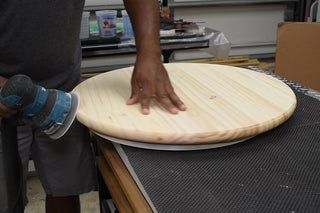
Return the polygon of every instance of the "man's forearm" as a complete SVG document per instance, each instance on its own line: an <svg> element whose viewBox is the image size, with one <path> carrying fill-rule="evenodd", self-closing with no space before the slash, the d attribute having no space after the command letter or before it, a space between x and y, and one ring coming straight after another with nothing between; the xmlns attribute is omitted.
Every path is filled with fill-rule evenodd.
<svg viewBox="0 0 320 213"><path fill-rule="evenodd" d="M159 39L159 6L157 0L124 0L124 3L129 15L134 29L137 48L137 53L138 57L152 57L161 58L161 51Z"/></svg>
<svg viewBox="0 0 320 213"><path fill-rule="evenodd" d="M129 106L140 101L142 113L146 115L150 113L149 109L151 100L157 100L160 105L173 114L177 114L179 110L183 111L187 108L176 94L170 81L169 76L161 60L161 52L159 34L159 6L157 0L124 0L125 5L131 20L135 34L137 50L137 59L134 68L131 80L131 85L132 91L131 96L127 103Z"/></svg>

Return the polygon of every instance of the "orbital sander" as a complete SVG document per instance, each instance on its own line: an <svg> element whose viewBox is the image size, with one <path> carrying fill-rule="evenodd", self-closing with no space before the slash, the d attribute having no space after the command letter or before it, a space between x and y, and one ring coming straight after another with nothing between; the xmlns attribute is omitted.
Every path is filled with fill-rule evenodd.
<svg viewBox="0 0 320 213"><path fill-rule="evenodd" d="M40 85L35 85L29 77L25 75L16 75L11 77L0 90L0 102L7 107L18 110L18 122L24 124L29 124L47 134L51 139L57 139L64 135L71 125L75 118L79 104L79 96L75 93L68 93L54 89L46 89Z"/></svg>
<svg viewBox="0 0 320 213"><path fill-rule="evenodd" d="M0 182L0 192L6 193L6 202L7 212L21 213L24 212L23 191L23 170L17 143L17 126L24 125L29 125L43 132L53 139L57 139L63 136L71 126L76 116L79 105L79 96L75 93L68 93L54 89L45 89L44 87L34 84L28 76L24 75L16 75L7 80L7 81L0 91L0 103L8 107L17 111L16 115L8 119L1 119L1 134L2 140L0 144L2 147L3 157L0 167L4 169L4 180Z"/></svg>

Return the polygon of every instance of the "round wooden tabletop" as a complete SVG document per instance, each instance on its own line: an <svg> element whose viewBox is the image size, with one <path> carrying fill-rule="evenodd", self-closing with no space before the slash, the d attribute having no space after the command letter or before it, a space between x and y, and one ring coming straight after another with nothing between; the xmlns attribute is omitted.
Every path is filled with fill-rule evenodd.
<svg viewBox="0 0 320 213"><path fill-rule="evenodd" d="M219 65L183 63L174 63L165 65L176 92L188 108L187 111L174 115L170 114L153 101L149 115L142 115L139 104L128 106L126 102L131 92L130 80L133 68L131 67L101 74L87 80L78 85L74 91L80 94L80 107L77 116L78 120L92 130L101 134L122 139L149 143L172 144L203 144L223 142L238 140L256 135L269 130L279 125L288 119L294 111L296 106L296 97L292 90L285 84L279 80L268 75L241 68Z"/></svg>

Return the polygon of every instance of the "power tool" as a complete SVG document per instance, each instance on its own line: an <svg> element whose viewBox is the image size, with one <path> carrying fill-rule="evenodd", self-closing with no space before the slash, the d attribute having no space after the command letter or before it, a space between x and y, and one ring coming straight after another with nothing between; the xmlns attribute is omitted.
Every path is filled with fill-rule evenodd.
<svg viewBox="0 0 320 213"><path fill-rule="evenodd" d="M44 87L34 84L28 76L24 75L16 75L7 80L7 81L0 91L0 103L10 108L17 110L17 114L13 118L5 119L1 118L1 135L2 139L0 145L0 152L2 149L3 156L0 155L0 168L4 171L0 171L5 176L1 176L0 187L0 192L5 194L6 199L0 200L0 203L7 207L3 212L18 213L24 213L23 190L24 186L23 181L23 168L18 150L17 139L17 126L28 124L42 131L53 139L57 139L63 136L68 130L75 118L79 105L79 96L75 93L68 93L54 89L45 89Z"/></svg>
<svg viewBox="0 0 320 213"><path fill-rule="evenodd" d="M33 82L28 76L19 74L10 78L1 89L0 94L0 103L10 108L16 109L18 112L18 118L20 123L29 124L42 131L53 139L57 139L64 135L71 125L75 118L79 105L79 96L75 93L66 93L66 92L54 89L46 89L42 86L36 85Z"/></svg>

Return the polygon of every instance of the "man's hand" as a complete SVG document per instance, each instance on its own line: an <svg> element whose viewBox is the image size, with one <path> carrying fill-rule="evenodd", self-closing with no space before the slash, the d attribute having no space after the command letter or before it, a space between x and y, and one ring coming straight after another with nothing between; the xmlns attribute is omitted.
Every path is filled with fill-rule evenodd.
<svg viewBox="0 0 320 213"><path fill-rule="evenodd" d="M186 107L180 99L175 93L170 81L168 74L161 61L156 58L144 58L142 59L138 57L136 62L131 80L132 92L130 99L126 103L130 105L140 102L143 115L144 114L149 114L149 108L151 100L153 99L157 100L160 105L173 114L177 114L179 110L183 111L186 110Z"/></svg>
<svg viewBox="0 0 320 213"><path fill-rule="evenodd" d="M159 34L160 25L159 14L159 5L157 0L123 0L131 20L135 34L137 53L137 58L132 78L132 93L131 97L128 101L128 104L133 104L139 102L141 103L142 111L143 114L149 114L149 110L150 102L152 98L156 99L165 109L174 114L178 113L179 110L185 110L187 109L175 93L170 81L167 73L161 61L160 35Z"/></svg>
<svg viewBox="0 0 320 213"><path fill-rule="evenodd" d="M0 118L8 118L12 116L16 113L16 110L11 109L0 103ZM4 87L2 86L6 83L7 79L0 76L0 87Z"/></svg>

